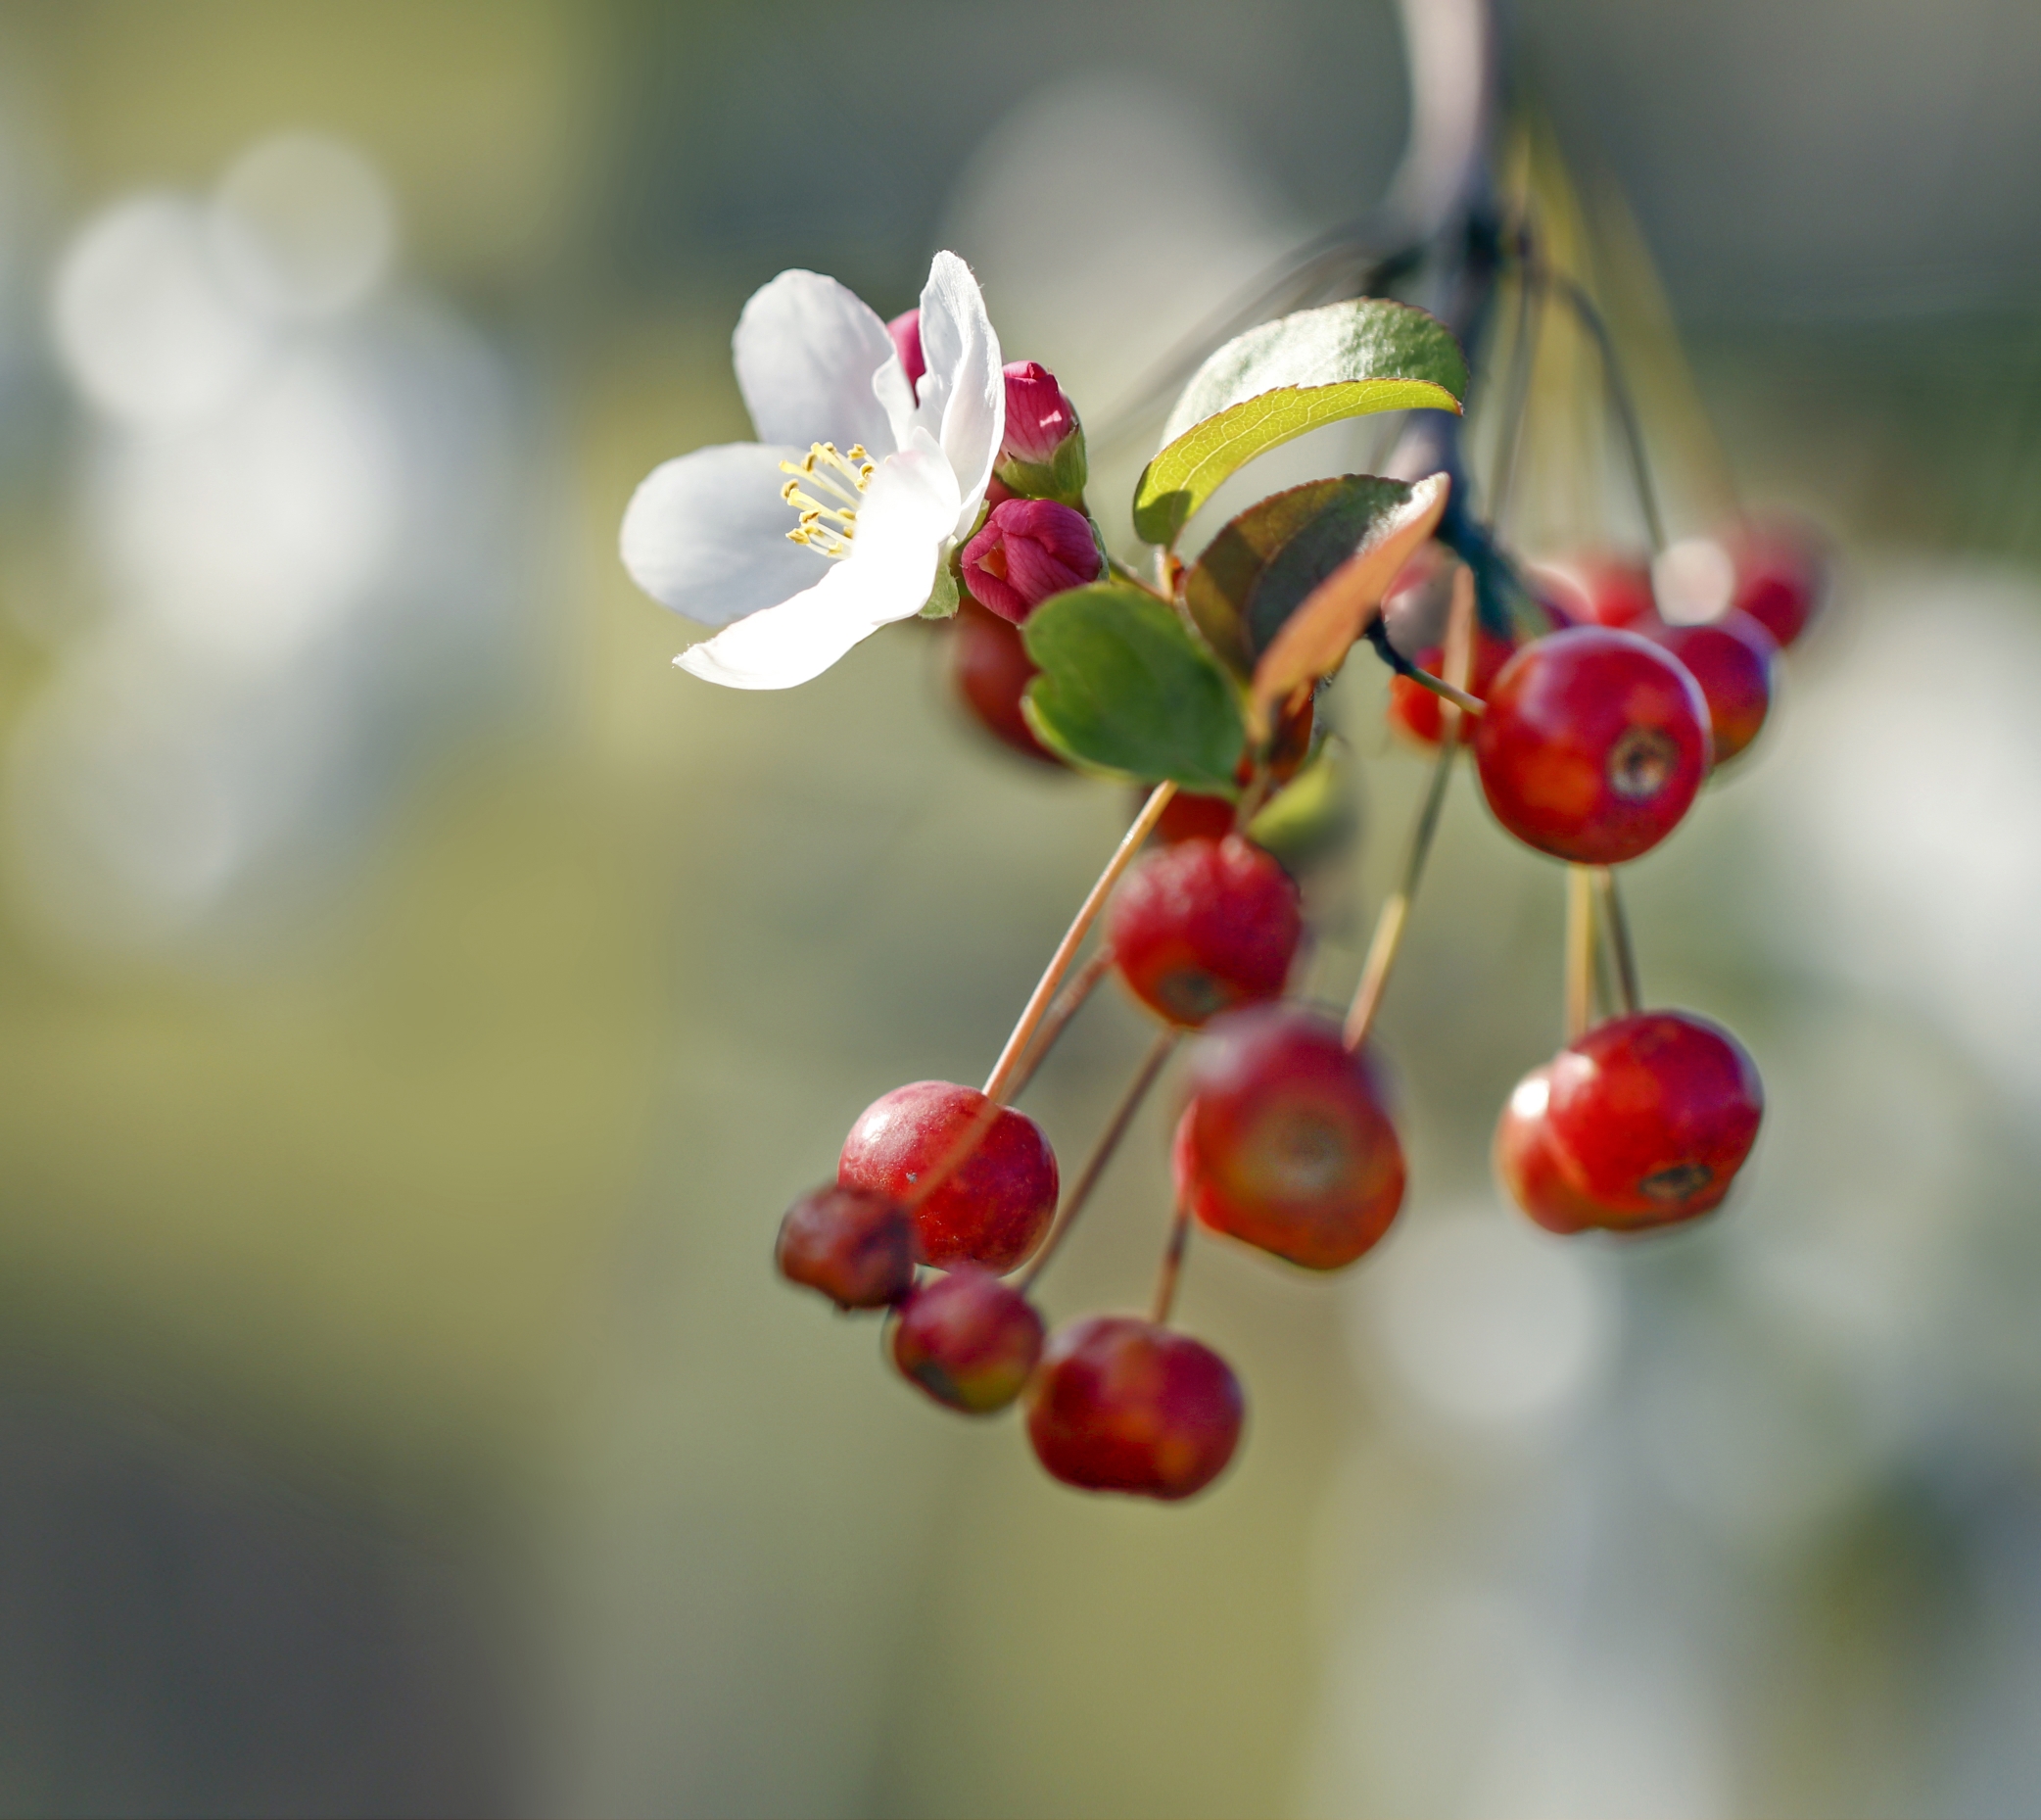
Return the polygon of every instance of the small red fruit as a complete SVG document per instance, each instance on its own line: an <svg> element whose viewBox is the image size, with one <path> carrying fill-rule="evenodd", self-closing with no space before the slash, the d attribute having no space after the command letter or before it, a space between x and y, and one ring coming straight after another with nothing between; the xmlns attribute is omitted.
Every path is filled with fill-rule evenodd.
<svg viewBox="0 0 2041 1820"><path fill-rule="evenodd" d="M1171 846L1186 840L1202 838L1218 842L1235 830L1237 804L1225 798L1179 790L1169 800L1157 824L1153 838L1158 846Z"/></svg>
<svg viewBox="0 0 2041 1820"><path fill-rule="evenodd" d="M1761 624L1782 648L1795 643L1824 605L1828 589L1830 558L1827 543L1813 527L1781 516L1742 522L1723 535L1721 541L1731 557L1735 577L1732 604Z"/></svg>
<svg viewBox="0 0 2041 1820"><path fill-rule="evenodd" d="M1013 750L1046 764L1060 766L1063 761L1041 744L1022 715L1020 701L1027 686L1038 671L1024 647L1018 627L968 598L962 599L954 623L951 647L952 678L959 696L975 719L992 735Z"/></svg>
<svg viewBox="0 0 2041 1820"><path fill-rule="evenodd" d="M874 1102L853 1125L839 1159L838 1185L875 1191L912 1207L922 1260L942 1269L969 1262L1002 1273L1023 1261L1039 1242L1053 1216L1060 1188L1054 1152L1033 1121L1009 1107L998 1108L962 1164L951 1167L953 1157L967 1144L987 1104L983 1093L962 1084L924 1080L897 1088ZM918 1186L935 1172L947 1170L943 1182L917 1204Z"/></svg>
<svg viewBox="0 0 2041 1820"><path fill-rule="evenodd" d="M1704 1019L1683 1012L1645 1012L1615 1019L1594 1028L1560 1052L1549 1067L1548 1128L1553 1159L1572 1186L1607 1211L1611 1226L1701 1213L1719 1203L1752 1147L1763 1113L1762 1084L1750 1057L1728 1031Z"/></svg>
<svg viewBox="0 0 2041 1820"><path fill-rule="evenodd" d="M1777 644L1764 627L1746 614L1732 609L1719 618L1695 624L1662 625L1644 629L1644 635L1679 658L1699 685L1707 704L1712 737L1713 762L1720 766L1747 747L1761 730L1769 710Z"/></svg>
<svg viewBox="0 0 2041 1820"><path fill-rule="evenodd" d="M1709 766L1708 707L1699 686L1676 657L1636 633L1584 625L1525 645L1495 678L1473 743L1484 793L1498 822L1528 844L1566 860L1606 865L1634 858L1659 842L1686 813Z"/></svg>
<svg viewBox="0 0 2041 1820"><path fill-rule="evenodd" d="M795 1200L783 1221L776 1246L776 1263L782 1274L792 1282L818 1290L843 1309L872 1309L897 1303L914 1285L916 1259L914 1220L904 1207L886 1195L858 1188L825 1186Z"/></svg>
<svg viewBox="0 0 2041 1820"><path fill-rule="evenodd" d="M1444 701L1436 693L1405 677L1393 676L1390 685L1389 713L1392 723L1424 744L1436 746L1441 737ZM1516 649L1510 641L1477 629L1468 692L1484 701L1495 678ZM1444 647L1421 650L1415 660L1417 667L1435 675L1444 675ZM1474 716L1461 716L1459 738L1464 744L1474 738Z"/></svg>
<svg viewBox="0 0 2041 1820"><path fill-rule="evenodd" d="M1573 623L1641 630L1660 618L1648 563L1604 551L1578 553L1538 567L1534 575Z"/></svg>
<svg viewBox="0 0 2041 1820"><path fill-rule="evenodd" d="M1120 973L1133 992L1166 1020L1196 1028L1223 1009L1281 993L1303 930L1297 886L1272 855L1238 835L1221 839L1192 838L1149 856L1121 884L1109 910L1108 937Z"/></svg>
<svg viewBox="0 0 2041 1820"><path fill-rule="evenodd" d="M1511 1197L1533 1221L1554 1234L1571 1235L1602 1225L1607 1212L1568 1181L1552 1152L1548 1123L1549 1066L1531 1071L1512 1092L1497 1123L1493 1149L1495 1171Z"/></svg>
<svg viewBox="0 0 2041 1820"><path fill-rule="evenodd" d="M1027 1429L1036 1454L1051 1475L1078 1489L1126 1493L1169 1501L1187 1498L1210 1483L1225 1468L1237 1446L1246 1407L1238 1380L1221 1356L1194 1339L1138 1317L1099 1316L1061 1329L1052 1337L1028 1393Z"/></svg>
<svg viewBox="0 0 2041 1820"><path fill-rule="evenodd" d="M890 1351L897 1367L937 1402L969 1413L987 1413L1007 1407L1021 1393L1041 1355L1045 1330L1040 1317L1020 1290L991 1272L966 1266L919 1286L894 1317L889 1333Z"/></svg>
<svg viewBox="0 0 2041 1820"><path fill-rule="evenodd" d="M1338 1024L1308 1006L1282 1003L1246 1008L1215 1022L1196 1049L1190 1067L1190 1099L1178 1126L1172 1157L1177 1194L1204 1225L1311 1269L1333 1269L1352 1263L1381 1239L1400 1206L1405 1176L1403 1155L1366 1058L1347 1050Z"/></svg>

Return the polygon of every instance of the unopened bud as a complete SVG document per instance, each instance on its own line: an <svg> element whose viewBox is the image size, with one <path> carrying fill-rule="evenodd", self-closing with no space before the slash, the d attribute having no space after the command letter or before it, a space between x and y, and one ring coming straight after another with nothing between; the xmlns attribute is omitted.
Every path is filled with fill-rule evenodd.
<svg viewBox="0 0 2041 1820"><path fill-rule="evenodd" d="M999 464L1000 475L1017 495L1055 500L1074 507L1081 500L1087 476L1085 445L1076 410L1051 372L1036 361L1009 363L1004 369L1007 425Z"/></svg>
<svg viewBox="0 0 2041 1820"><path fill-rule="evenodd" d="M919 309L913 309L892 319L885 325L904 369L911 388L916 387L926 369L921 340Z"/></svg>
<svg viewBox="0 0 2041 1820"><path fill-rule="evenodd" d="M966 587L982 604L1017 625L1023 623L1034 607L1049 597L1097 579L1103 564L1090 523L1082 512L1050 500L1013 499L998 504L963 551L962 566Z"/></svg>

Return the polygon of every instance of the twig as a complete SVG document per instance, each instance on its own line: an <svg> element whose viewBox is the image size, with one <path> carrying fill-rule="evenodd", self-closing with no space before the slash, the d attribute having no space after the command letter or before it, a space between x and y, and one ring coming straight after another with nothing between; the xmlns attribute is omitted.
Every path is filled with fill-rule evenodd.
<svg viewBox="0 0 2041 1820"><path fill-rule="evenodd" d="M1423 802L1412 830L1399 886L1383 905L1346 1025L1346 1046L1357 1050L1366 1039L1380 1005L1442 813L1452 764L1460 742L1460 709L1450 696L1441 714L1440 746ZM1448 638L1447 668L1463 683L1471 668L1475 585L1471 571L1463 565L1455 572Z"/></svg>
<svg viewBox="0 0 2041 1820"><path fill-rule="evenodd" d="M1032 1287L1085 1208L1138 1110L1181 1038L1181 1031L1172 1027L1162 1031L1121 1099L1058 1214L1054 1224L1020 1281L1023 1289Z"/></svg>
<svg viewBox="0 0 2041 1820"><path fill-rule="evenodd" d="M1179 1283L1189 1232L1189 1207L1187 1201L1177 1207L1160 1269L1150 1318L1158 1325L1167 1324Z"/></svg>
<svg viewBox="0 0 2041 1820"><path fill-rule="evenodd" d="M1641 1008L1638 970L1630 931L1613 869L1603 865L1594 869L1599 905L1614 957L1618 987L1625 1013L1634 1015Z"/></svg>
<svg viewBox="0 0 2041 1820"><path fill-rule="evenodd" d="M1105 903L1108 894L1156 825L1178 788L1172 781L1157 785L1084 900L1058 946L1007 1042L983 1089L989 1101L1002 1102L1009 1097L1026 1048L1046 1013L1052 997L1071 964L1086 933Z"/></svg>

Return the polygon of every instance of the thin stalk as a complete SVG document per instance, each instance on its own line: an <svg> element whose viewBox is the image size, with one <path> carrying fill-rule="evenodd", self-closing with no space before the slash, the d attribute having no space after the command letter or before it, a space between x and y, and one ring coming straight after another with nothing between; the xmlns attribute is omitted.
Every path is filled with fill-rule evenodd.
<svg viewBox="0 0 2041 1820"><path fill-rule="evenodd" d="M1510 507L1525 434L1532 382L1536 368L1538 347L1543 321L1544 291L1527 261L1519 264L1516 326L1512 349L1512 364L1498 438L1495 472L1492 483L1489 521L1491 534L1499 538Z"/></svg>
<svg viewBox="0 0 2041 1820"><path fill-rule="evenodd" d="M1005 1096L1008 1101L1018 1098L1056 1043L1065 1027L1112 967L1115 959L1111 946L1102 943L1071 976L1051 1005L1021 1064L1009 1083Z"/></svg>
<svg viewBox="0 0 2041 1820"><path fill-rule="evenodd" d="M1609 866L1594 868L1600 910L1614 957L1618 988L1625 1013L1633 1016L1641 1008L1638 970L1631 934L1614 872Z"/></svg>
<svg viewBox="0 0 2041 1820"><path fill-rule="evenodd" d="M1581 285L1571 278L1552 273L1550 280L1597 348L1610 408L1616 419L1625 447L1638 504L1654 552L1664 550L1666 538L1641 429L1632 395L1606 321Z"/></svg>
<svg viewBox="0 0 2041 1820"><path fill-rule="evenodd" d="M1385 621L1379 611L1364 629L1364 635L1377 653L1392 671L1436 694L1461 712L1478 717L1485 712L1485 702L1452 683L1423 670L1395 648L1389 638Z"/></svg>
<svg viewBox="0 0 2041 1820"><path fill-rule="evenodd" d="M1177 1207L1160 1268L1150 1318L1158 1325L1166 1324L1172 1309L1180 1279L1189 1233L1189 1209L1187 1201Z"/></svg>
<svg viewBox="0 0 2041 1820"><path fill-rule="evenodd" d="M1346 1046L1356 1050L1364 1043L1378 1011L1442 814L1452 765L1460 743L1460 710L1450 697L1442 712L1440 747L1417 819L1413 825L1399 885L1382 907L1346 1025ZM1473 635L1474 583L1471 571L1462 566L1456 573L1448 633L1447 669L1463 682L1470 671Z"/></svg>
<svg viewBox="0 0 2041 1820"><path fill-rule="evenodd" d="M1084 1210L1135 1116L1180 1039L1182 1032L1172 1026L1162 1031L1130 1083L1084 1165L1075 1184L1067 1196L1039 1252L1020 1279L1023 1290L1032 1287Z"/></svg>
<svg viewBox="0 0 2041 1820"><path fill-rule="evenodd" d="M1023 1010L983 1089L988 1101L1002 1103L1009 1097L1026 1048L1048 1011L1052 999L1112 888L1152 831L1177 790L1173 781L1158 784L1084 900Z"/></svg>
<svg viewBox="0 0 2041 1820"><path fill-rule="evenodd" d="M1575 1041L1592 1023L1595 947L1595 921L1593 895L1593 868L1570 863L1567 874L1567 916L1565 986L1565 1011L1567 1041Z"/></svg>

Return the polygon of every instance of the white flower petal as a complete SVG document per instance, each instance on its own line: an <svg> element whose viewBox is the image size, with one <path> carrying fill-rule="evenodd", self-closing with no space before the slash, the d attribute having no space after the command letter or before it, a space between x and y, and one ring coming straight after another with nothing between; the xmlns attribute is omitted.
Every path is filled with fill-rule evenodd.
<svg viewBox="0 0 2041 1820"><path fill-rule="evenodd" d="M804 453L813 442L833 442L841 450L860 443L878 457L899 446L873 385L875 373L896 355L882 320L865 304L836 280L802 269L783 271L748 300L732 340L736 378L761 443L795 445Z"/></svg>
<svg viewBox="0 0 2041 1820"><path fill-rule="evenodd" d="M705 680L734 688L760 690L795 687L816 677L883 624L913 616L927 599L958 509L954 476L939 452L926 446L888 458L873 477L858 515L852 555L834 564L819 584L778 605L761 610L676 657L677 665Z"/></svg>
<svg viewBox="0 0 2041 1820"><path fill-rule="evenodd" d="M641 484L627 507L620 532L620 554L637 585L661 603L706 626L721 626L785 600L822 579L826 557L786 539L798 520L780 493L787 477L779 470L779 460L807 451L754 444L712 446L661 464Z"/></svg>
<svg viewBox="0 0 2041 1820"><path fill-rule="evenodd" d="M961 537L970 530L998 455L1004 432L1005 390L1000 348L976 281L967 264L952 252L936 254L921 301L921 334L926 372L922 382L918 422L935 436L956 474L960 491L961 517L953 535Z"/></svg>

